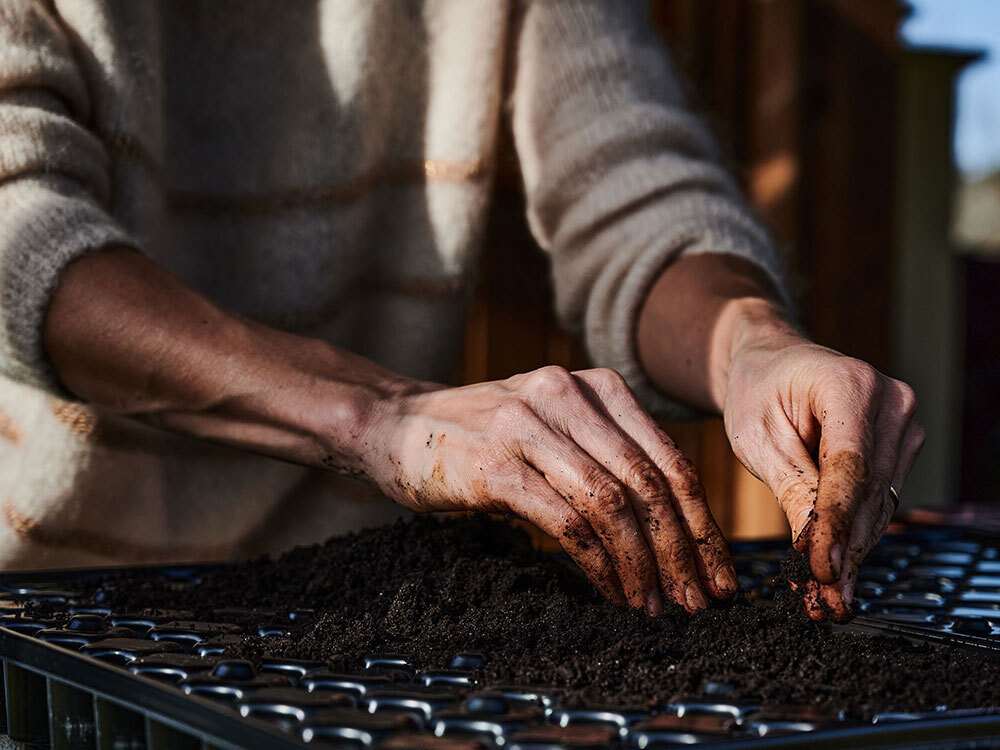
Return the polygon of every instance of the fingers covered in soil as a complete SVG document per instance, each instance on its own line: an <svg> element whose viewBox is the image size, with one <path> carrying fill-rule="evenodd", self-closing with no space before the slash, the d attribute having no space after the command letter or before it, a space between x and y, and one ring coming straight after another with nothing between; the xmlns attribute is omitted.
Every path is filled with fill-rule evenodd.
<svg viewBox="0 0 1000 750"><path fill-rule="evenodd" d="M827 620L840 623L849 621L855 614L843 597L841 587L837 584L821 584L814 578L808 556L794 549L789 550L781 566L781 574L791 591L801 599L802 610L813 620L819 622Z"/></svg>

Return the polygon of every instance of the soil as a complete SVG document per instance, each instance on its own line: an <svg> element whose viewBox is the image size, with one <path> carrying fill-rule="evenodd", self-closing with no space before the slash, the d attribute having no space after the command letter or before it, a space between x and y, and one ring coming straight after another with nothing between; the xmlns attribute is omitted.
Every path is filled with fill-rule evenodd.
<svg viewBox="0 0 1000 750"><path fill-rule="evenodd" d="M1000 665L959 649L913 645L903 640L834 631L807 619L797 596L779 583L774 606L753 606L742 596L690 618L681 608L669 608L656 619L603 602L576 569L551 555L535 550L525 534L502 522L481 517L438 519L423 517L293 550L276 560L263 559L227 567L206 576L200 585L184 589L163 581L118 579L107 593L119 611L162 608L189 610L200 620L224 619L289 623L288 611L301 609L290 636L248 637L228 649L232 656L254 660L266 655L321 660L338 670L358 670L365 655L396 653L421 667L447 667L457 652L480 652L488 657L477 673L482 683L550 686L564 690L564 700L643 706L662 703L674 696L699 696L723 688L732 698L762 700L765 706L812 706L844 711L863 719L877 712L1000 706ZM809 574L805 560L792 556L784 571L791 579Z"/></svg>

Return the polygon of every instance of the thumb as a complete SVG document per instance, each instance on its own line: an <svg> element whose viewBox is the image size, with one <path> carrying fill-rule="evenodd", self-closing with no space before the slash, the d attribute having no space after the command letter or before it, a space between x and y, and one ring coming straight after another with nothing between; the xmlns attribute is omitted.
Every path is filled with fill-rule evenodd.
<svg viewBox="0 0 1000 750"><path fill-rule="evenodd" d="M813 519L818 485L818 472L809 455L803 449L801 457L788 457L780 475L769 485L774 492L780 506L785 514L791 528L793 546L802 553L808 549L810 536L808 529Z"/></svg>
<svg viewBox="0 0 1000 750"><path fill-rule="evenodd" d="M806 531L812 519L818 490L819 472L811 456L797 433L789 425L787 430L779 430L778 434L769 435L765 441L758 461L753 461L753 467L744 460L744 465L771 489L791 528L793 546L802 553L808 548L809 535Z"/></svg>

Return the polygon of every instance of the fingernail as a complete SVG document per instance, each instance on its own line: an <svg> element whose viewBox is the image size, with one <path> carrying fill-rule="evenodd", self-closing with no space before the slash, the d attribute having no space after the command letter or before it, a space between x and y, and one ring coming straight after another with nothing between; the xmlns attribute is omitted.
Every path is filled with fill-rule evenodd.
<svg viewBox="0 0 1000 750"><path fill-rule="evenodd" d="M702 593L694 585L688 585L686 588L686 593L685 595L688 606L690 610L695 611L703 609L707 606L707 602Z"/></svg>
<svg viewBox="0 0 1000 750"><path fill-rule="evenodd" d="M854 585L851 581L844 584L842 591L842 596L845 606L850 606L853 599L853 595Z"/></svg>
<svg viewBox="0 0 1000 750"><path fill-rule="evenodd" d="M834 545L830 551L830 561L833 571L833 575L838 579L841 575L842 552L839 545Z"/></svg>
<svg viewBox="0 0 1000 750"><path fill-rule="evenodd" d="M719 591L727 595L734 593L739 587L738 581L733 570L730 566L726 565L718 569L715 576L715 583Z"/></svg>
<svg viewBox="0 0 1000 750"><path fill-rule="evenodd" d="M793 544L797 543L805 530L812 513L812 508L804 508L799 511L792 524L794 536Z"/></svg>
<svg viewBox="0 0 1000 750"><path fill-rule="evenodd" d="M661 613L663 609L663 602L662 597L657 589L654 589L647 595L645 607L647 614L651 616L655 616Z"/></svg>

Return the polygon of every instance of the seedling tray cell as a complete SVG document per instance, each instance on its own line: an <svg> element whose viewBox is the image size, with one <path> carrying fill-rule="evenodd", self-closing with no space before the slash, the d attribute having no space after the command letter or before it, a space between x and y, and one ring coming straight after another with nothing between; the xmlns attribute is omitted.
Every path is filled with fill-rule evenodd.
<svg viewBox="0 0 1000 750"><path fill-rule="evenodd" d="M108 606L99 582L125 571L92 570L0 574L0 660L4 709L0 714L2 733L30 747L75 748L286 748L326 746L360 748L656 748L696 743L724 747L1000 747L1000 710L990 706L972 710L879 714L867 723L801 706L766 707L726 698L727 685L706 685L710 696L677 697L656 709L624 705L563 705L560 691L543 686L482 684L476 670L491 658L489 653L457 653L447 669L430 669L390 654L370 654L361 671L342 673L317 660L266 657L255 663L225 657L225 645L244 636L286 632L286 622L308 621L315 613L231 609L215 611L211 621L197 620L187 611L119 612ZM857 589L861 616L849 624L831 627L968 650L987 660L1000 657L1000 540L944 527L889 536L872 552ZM731 545L741 582L761 605L767 607L786 542L747 542ZM129 579L167 578L179 587L197 586L217 565L128 569ZM30 602L45 602L45 616L26 617L21 611Z"/></svg>

